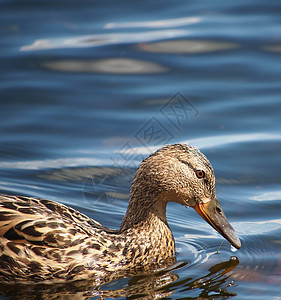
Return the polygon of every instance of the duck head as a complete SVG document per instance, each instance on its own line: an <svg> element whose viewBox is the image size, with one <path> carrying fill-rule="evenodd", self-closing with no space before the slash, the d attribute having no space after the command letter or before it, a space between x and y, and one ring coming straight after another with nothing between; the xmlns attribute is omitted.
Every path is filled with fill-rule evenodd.
<svg viewBox="0 0 281 300"><path fill-rule="evenodd" d="M213 169L207 158L198 150L191 146L180 144L175 144L166 146L157 151L142 162L135 176L131 190L131 197L127 213L127 217L123 221L123 225L129 220L131 223L144 216L139 212L150 211L156 214L166 222L166 206L167 202L172 201L194 208L198 214L237 249L241 247L240 241L235 231L228 221L216 197L215 184L215 177Z"/></svg>

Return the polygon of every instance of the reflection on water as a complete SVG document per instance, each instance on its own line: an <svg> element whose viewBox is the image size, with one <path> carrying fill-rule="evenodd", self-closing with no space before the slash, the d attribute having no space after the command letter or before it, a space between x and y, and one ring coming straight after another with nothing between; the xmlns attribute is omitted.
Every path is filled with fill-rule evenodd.
<svg viewBox="0 0 281 300"><path fill-rule="evenodd" d="M75 60L48 62L43 65L52 70L67 72L95 72L102 73L125 74L131 74L154 73L160 73L165 72L166 69L157 64L144 61L131 59L121 58L113 58L109 59L105 59L93 61L94 60L88 61L75 61Z"/></svg>
<svg viewBox="0 0 281 300"><path fill-rule="evenodd" d="M180 29L176 30L169 30L147 31L135 33L118 33L110 34L112 33L98 35L82 36L78 37L64 38L40 39L35 41L29 45L25 45L20 48L20 51L34 51L50 49L71 48L99 47L101 46L131 43L138 43L173 38L178 38L186 35L188 31Z"/></svg>
<svg viewBox="0 0 281 300"><path fill-rule="evenodd" d="M231 257L228 261L222 262L214 265L209 269L209 273L201 277L192 277L177 281L179 277L175 272L188 267L185 263L178 263L166 270L150 274L143 274L133 277L120 279L104 285L100 288L95 285L90 281L81 281L68 284L44 285L17 285L16 288L12 285L1 285L0 292L13 299L32 299L36 296L36 299L88 299L92 297L91 299L104 299L110 298L114 299L124 297L129 298L154 299L158 299L172 296L175 292L179 295L191 296L192 299L197 297L204 298L212 297L212 299L235 296L236 294L230 291L231 287L235 285L235 281L233 281L232 276L233 270L240 263L236 257Z"/></svg>
<svg viewBox="0 0 281 300"><path fill-rule="evenodd" d="M171 28L184 26L192 24L199 23L201 19L200 17L186 17L182 18L170 19L165 19L154 21L155 20L150 21L136 22L129 22L111 23L107 23L105 26L106 29L119 28L139 28L137 27L144 28Z"/></svg>
<svg viewBox="0 0 281 300"><path fill-rule="evenodd" d="M281 191L274 191L270 192L267 192L263 193L263 192L260 194L250 197L249 199L259 201L263 201L270 200L268 201L274 200L278 200L278 202L281 198Z"/></svg>
<svg viewBox="0 0 281 300"><path fill-rule="evenodd" d="M233 43L225 42L219 42L200 40L174 40L172 41L168 41L160 42L145 44L139 44L139 48L144 51L162 53L182 53L190 54L201 53L205 53L217 51L222 51L234 49L238 47L238 45Z"/></svg>
<svg viewBox="0 0 281 300"><path fill-rule="evenodd" d="M264 46L263 49L270 52L281 52L281 45L274 45L270 46Z"/></svg>

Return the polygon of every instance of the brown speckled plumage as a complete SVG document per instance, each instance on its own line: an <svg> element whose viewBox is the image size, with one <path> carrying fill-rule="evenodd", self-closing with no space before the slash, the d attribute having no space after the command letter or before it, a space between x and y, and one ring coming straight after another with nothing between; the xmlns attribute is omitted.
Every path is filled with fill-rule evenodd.
<svg viewBox="0 0 281 300"><path fill-rule="evenodd" d="M14 196L0 195L0 282L62 282L72 280L89 279L97 281L102 280L108 276L120 276L135 270L155 267L171 263L175 258L175 246L173 236L166 219L166 205L168 201L174 201L192 207L208 198L215 202L215 180L212 167L206 157L194 148L186 145L177 144L163 147L142 162L133 181L128 209L119 230L111 230L75 210L64 205L48 200ZM204 170L206 177L202 180L195 176L196 170Z"/></svg>

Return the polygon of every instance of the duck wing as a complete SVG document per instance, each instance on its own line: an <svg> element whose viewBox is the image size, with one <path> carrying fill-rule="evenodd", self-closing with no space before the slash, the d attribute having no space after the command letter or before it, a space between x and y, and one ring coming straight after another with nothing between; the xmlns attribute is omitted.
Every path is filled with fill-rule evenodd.
<svg viewBox="0 0 281 300"><path fill-rule="evenodd" d="M67 206L49 200L25 197L11 196L0 194L0 282L12 282L45 281L58 282L67 280L84 279L94 275L96 267L95 256L98 259L105 247L102 243L103 239L106 234L105 227L90 218Z"/></svg>
<svg viewBox="0 0 281 300"><path fill-rule="evenodd" d="M64 205L49 200L25 197L12 196L4 195L0 195L0 238L13 242L24 244L31 244L50 247L61 248L71 247L99 231L103 226L97 222L73 209Z"/></svg>

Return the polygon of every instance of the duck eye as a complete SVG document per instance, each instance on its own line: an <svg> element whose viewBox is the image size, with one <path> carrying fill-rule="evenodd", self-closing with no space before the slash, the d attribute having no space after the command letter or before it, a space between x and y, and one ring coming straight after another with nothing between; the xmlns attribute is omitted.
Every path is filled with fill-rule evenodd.
<svg viewBox="0 0 281 300"><path fill-rule="evenodd" d="M196 176L201 179L202 178L206 177L205 176L205 172L202 170L197 170L196 172Z"/></svg>

